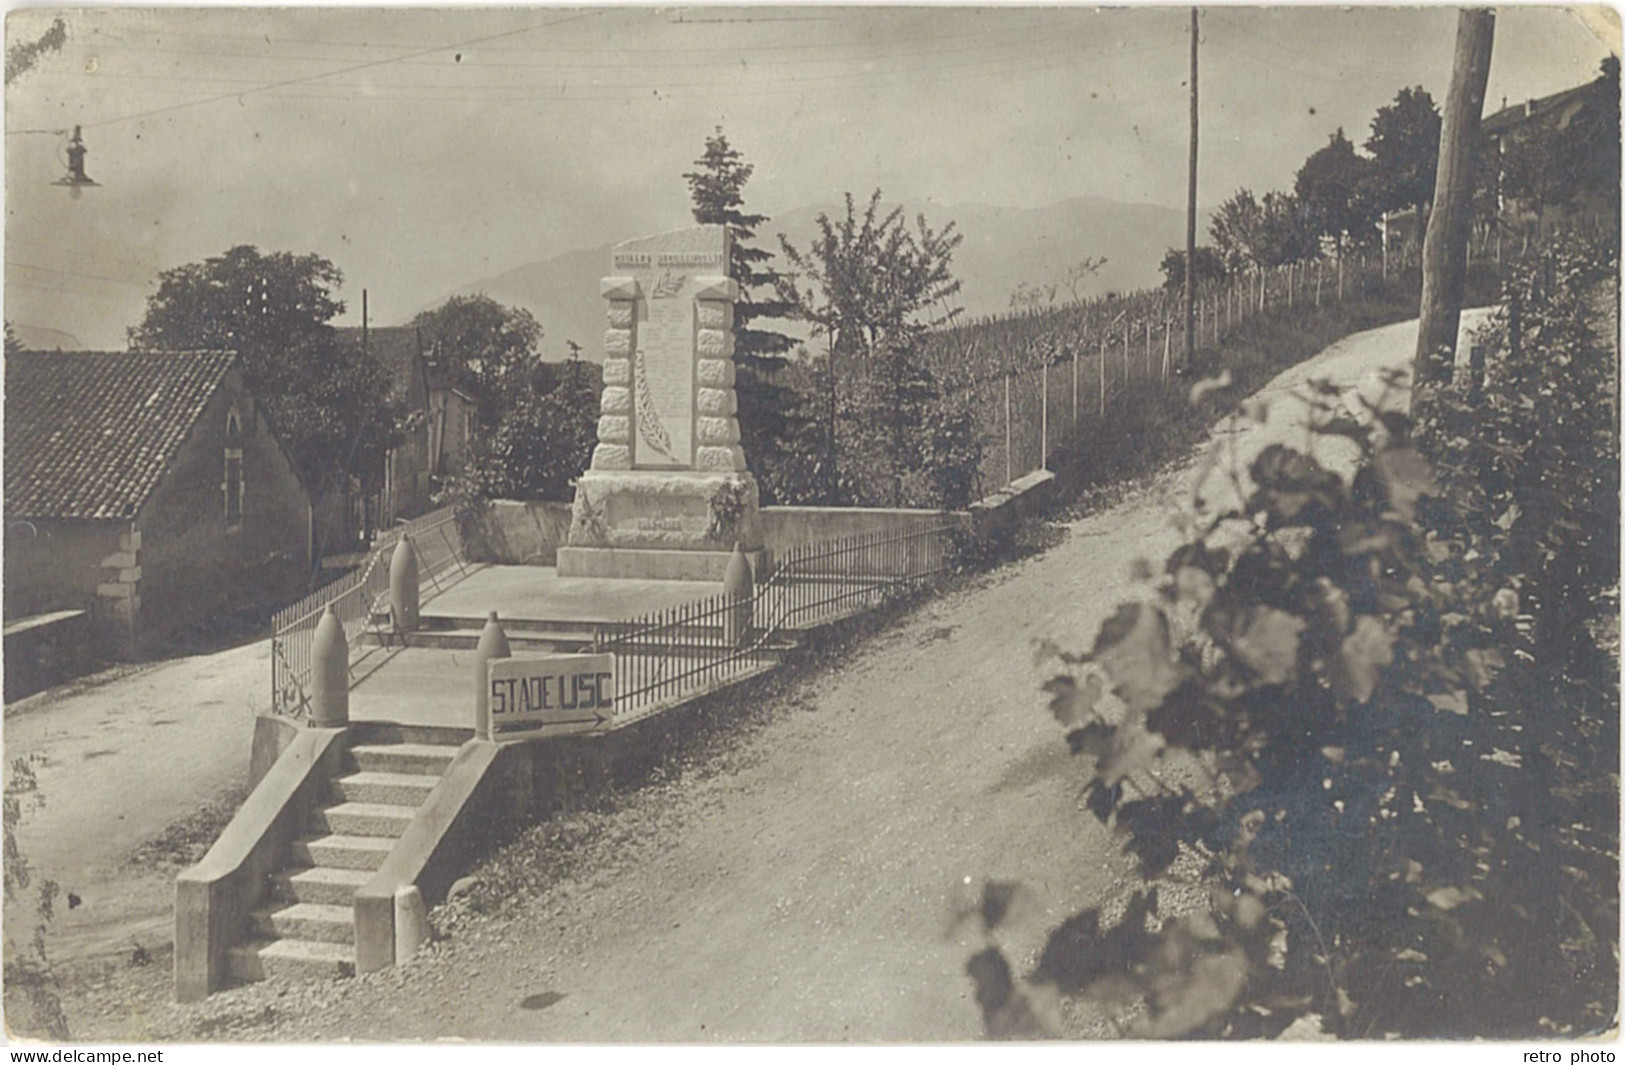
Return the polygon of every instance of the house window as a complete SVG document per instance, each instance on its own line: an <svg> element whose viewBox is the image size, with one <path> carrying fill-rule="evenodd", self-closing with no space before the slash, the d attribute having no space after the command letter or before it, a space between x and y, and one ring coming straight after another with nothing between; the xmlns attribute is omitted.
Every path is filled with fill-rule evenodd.
<svg viewBox="0 0 1625 1065"><path fill-rule="evenodd" d="M223 487L225 507L225 518L228 531L240 528L242 520L244 486L242 474L242 452L240 448L229 448L225 450L224 469L225 477Z"/></svg>
<svg viewBox="0 0 1625 1065"><path fill-rule="evenodd" d="M238 410L234 406L228 410L226 420L226 437L228 445L224 453L224 478L222 486L225 520L228 531L235 531L241 527L243 510L244 484L242 472L241 423Z"/></svg>

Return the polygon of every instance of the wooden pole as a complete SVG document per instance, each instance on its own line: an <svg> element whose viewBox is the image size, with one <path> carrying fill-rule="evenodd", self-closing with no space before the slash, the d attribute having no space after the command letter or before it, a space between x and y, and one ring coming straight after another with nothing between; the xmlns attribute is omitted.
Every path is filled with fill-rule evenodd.
<svg viewBox="0 0 1625 1065"><path fill-rule="evenodd" d="M1075 435L1078 426L1079 418L1079 385L1078 362L1078 345L1074 344L1072 348L1072 428Z"/></svg>
<svg viewBox="0 0 1625 1065"><path fill-rule="evenodd" d="M1099 363L1099 414L1103 423L1105 412L1106 384L1106 362L1108 350L1108 342L1104 334L1100 342Z"/></svg>
<svg viewBox="0 0 1625 1065"><path fill-rule="evenodd" d="M1048 447L1049 364L1047 357L1042 366L1042 377L1041 396L1042 400L1041 423L1041 468L1047 469Z"/></svg>
<svg viewBox="0 0 1625 1065"><path fill-rule="evenodd" d="M1013 476L1011 404L1011 379L1014 373L1013 369L1007 369L1004 381L1004 406L1005 440L1007 485L1013 482Z"/></svg>
<svg viewBox="0 0 1625 1065"><path fill-rule="evenodd" d="M1189 170L1188 185L1185 272L1185 338L1183 360L1184 368L1188 371L1193 361L1195 347L1194 324L1196 320L1195 291L1196 219L1199 109L1198 104L1198 44L1199 40L1198 9L1192 6L1190 21L1190 79Z"/></svg>
<svg viewBox="0 0 1625 1065"><path fill-rule="evenodd" d="M1419 330L1413 377L1419 386L1449 381L1466 282L1466 267L1473 184L1472 146L1477 136L1492 53L1494 22L1492 9L1463 9L1459 15L1451 82L1444 107L1434 201L1423 245L1422 288Z"/></svg>

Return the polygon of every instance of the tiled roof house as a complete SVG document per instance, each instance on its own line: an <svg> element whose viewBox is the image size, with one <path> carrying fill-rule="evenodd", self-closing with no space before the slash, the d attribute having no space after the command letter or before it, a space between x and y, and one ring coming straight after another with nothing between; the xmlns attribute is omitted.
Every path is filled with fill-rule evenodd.
<svg viewBox="0 0 1625 1065"><path fill-rule="evenodd" d="M232 353L22 352L5 361L4 492L5 532L4 607L6 622L47 612L81 609L89 614L101 654L130 657L227 606L287 598L308 583L312 515L308 493L260 406L244 388L240 364Z"/></svg>

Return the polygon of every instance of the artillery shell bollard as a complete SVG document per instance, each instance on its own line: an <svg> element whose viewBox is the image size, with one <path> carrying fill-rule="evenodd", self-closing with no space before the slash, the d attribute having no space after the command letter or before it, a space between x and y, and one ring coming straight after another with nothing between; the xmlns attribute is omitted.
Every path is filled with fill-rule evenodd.
<svg viewBox="0 0 1625 1065"><path fill-rule="evenodd" d="M312 691L310 724L314 727L329 728L344 728L349 722L348 699L348 644L341 622L330 602L319 621L314 634L312 652Z"/></svg>
<svg viewBox="0 0 1625 1065"><path fill-rule="evenodd" d="M741 545L737 541L725 574L723 593L733 604L724 611L723 617L724 639L727 645L735 647L743 645L752 626L752 613L754 594L754 580L750 565L743 552Z"/></svg>
<svg viewBox="0 0 1625 1065"><path fill-rule="evenodd" d="M389 573L389 595L391 623L394 632L403 633L416 630L419 624L420 610L420 597L417 559L409 535L403 534L398 542L391 559Z"/></svg>
<svg viewBox="0 0 1625 1065"><path fill-rule="evenodd" d="M394 895L395 941L395 965L402 965L411 959L432 934L420 888L415 885L408 884L397 888Z"/></svg>
<svg viewBox="0 0 1625 1065"><path fill-rule="evenodd" d="M489 678L488 663L493 659L512 657L510 649L496 611L492 610L478 640L474 665L475 705L475 737L489 741L492 737L489 704Z"/></svg>

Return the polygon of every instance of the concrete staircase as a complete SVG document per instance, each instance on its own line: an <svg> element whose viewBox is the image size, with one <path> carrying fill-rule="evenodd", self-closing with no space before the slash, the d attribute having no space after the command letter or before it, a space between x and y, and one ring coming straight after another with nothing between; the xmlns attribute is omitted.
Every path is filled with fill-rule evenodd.
<svg viewBox="0 0 1625 1065"><path fill-rule="evenodd" d="M288 864L273 875L269 901L251 914L251 939L228 949L229 974L239 981L255 981L275 976L336 978L355 974L354 894L382 864L459 749L452 745L413 743L356 745L347 752L348 774L331 781L331 802L312 811L304 836L293 841Z"/></svg>

